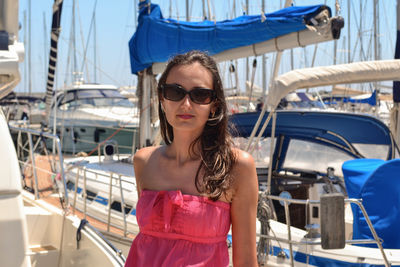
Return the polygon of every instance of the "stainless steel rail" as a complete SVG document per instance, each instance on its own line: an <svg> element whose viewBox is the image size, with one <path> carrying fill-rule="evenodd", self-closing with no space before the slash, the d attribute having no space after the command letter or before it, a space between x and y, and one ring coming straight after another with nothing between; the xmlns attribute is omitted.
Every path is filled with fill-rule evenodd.
<svg viewBox="0 0 400 267"><path fill-rule="evenodd" d="M28 128L24 128L9 126L10 131L15 131L20 135L23 133L27 134L28 139L29 143L29 152L32 163L32 167L35 181L35 197L39 199L38 188L37 171L35 165L34 150L35 146L33 144L32 135L48 138L53 140L56 144L59 167L61 179L63 185L63 189L64 199L63 199L65 206L63 207L69 207L69 201L67 188L66 184L62 152L61 147L61 143L59 137L56 135L51 134L34 130ZM22 148L24 146L21 144L17 144L18 148L21 145Z"/></svg>
<svg viewBox="0 0 400 267"><path fill-rule="evenodd" d="M289 204L300 204L304 205L313 204L320 204L320 200L311 200L293 199L283 198L278 196L270 195L263 195L271 200L283 201L284 205L286 221L288 232L288 238L279 238L275 236L265 235L258 235L271 240L275 240L281 242L288 243L289 247L291 266L294 266L293 248L291 247L294 245L306 244L307 245L321 245L321 241L296 241L292 240L291 233L291 228L289 212ZM363 205L361 199L345 199L345 203L352 203L357 205L361 210L365 218L369 228L374 238L375 239L346 240L346 244L362 244L375 243L378 247L382 255L384 262L385 266L391 266L391 265L382 246L382 240L378 236Z"/></svg>
<svg viewBox="0 0 400 267"><path fill-rule="evenodd" d="M86 187L87 181L91 181L108 186L108 191L102 191L103 193L108 195L107 214L107 218L104 222L106 223L107 227L107 232L110 232L110 227L113 226L119 228L118 226L112 224L111 219L111 211L112 209L111 204L114 198L113 193L113 187L119 187L120 198L121 204L121 212L123 225L122 229L125 237L128 235L127 222L127 216L130 214L126 214L125 208L127 207L123 193L122 182L132 184L133 187L135 184L122 178L120 174L112 172L108 172L107 175L100 172L96 172L92 170L88 169L84 166L76 165L76 175L74 193L74 199L72 207L75 212L77 202L76 200L78 193L78 184L82 183L83 187L83 212L86 219L87 213L87 200ZM109 179L109 182L104 182L88 177L88 172L97 176L102 176ZM84 180L82 182L81 178Z"/></svg>

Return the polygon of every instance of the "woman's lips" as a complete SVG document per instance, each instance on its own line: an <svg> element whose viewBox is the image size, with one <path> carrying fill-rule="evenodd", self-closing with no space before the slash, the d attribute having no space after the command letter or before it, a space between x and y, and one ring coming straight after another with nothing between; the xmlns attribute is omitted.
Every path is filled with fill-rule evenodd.
<svg viewBox="0 0 400 267"><path fill-rule="evenodd" d="M193 115L187 114L180 114L176 116L182 119L186 119L184 120L189 119L190 119L194 117Z"/></svg>

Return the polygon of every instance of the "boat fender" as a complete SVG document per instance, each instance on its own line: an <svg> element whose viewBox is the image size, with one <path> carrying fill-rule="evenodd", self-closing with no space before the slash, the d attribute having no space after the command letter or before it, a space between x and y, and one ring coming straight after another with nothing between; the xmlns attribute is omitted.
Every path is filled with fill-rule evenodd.
<svg viewBox="0 0 400 267"><path fill-rule="evenodd" d="M77 245L77 249L79 249L79 242L81 239L81 231L88 222L87 220L83 219L82 219L79 226L77 230L76 237Z"/></svg>
<svg viewBox="0 0 400 267"><path fill-rule="evenodd" d="M321 233L321 247L324 249L343 249L345 246L345 230L344 207L344 195L340 193L332 193L330 194L322 194L320 198L320 207L321 213L320 217Z"/></svg>

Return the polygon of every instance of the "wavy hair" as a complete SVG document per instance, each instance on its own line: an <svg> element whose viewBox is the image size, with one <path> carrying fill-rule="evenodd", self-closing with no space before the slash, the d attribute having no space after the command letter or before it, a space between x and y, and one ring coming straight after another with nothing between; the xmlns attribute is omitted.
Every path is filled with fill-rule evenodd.
<svg viewBox="0 0 400 267"><path fill-rule="evenodd" d="M169 61L165 70L159 80L158 87L160 128L162 137L167 146L174 141L173 129L167 120L164 112L161 107L162 91L162 85L164 85L170 72L173 67L181 65L189 65L196 62L201 64L205 68L212 74L213 84L213 88L216 93L216 98L213 103L215 109L215 113L210 113L209 118L200 136L193 141L189 148L189 153L199 156L201 161L196 173L195 182L195 186L199 192L207 194L210 199L217 200L232 186L232 179L231 172L236 161L236 156L232 148L232 139L228 129L227 107L222 84L217 65L213 58L201 51L191 51L184 54L177 55ZM200 147L200 154L196 153L194 147Z"/></svg>

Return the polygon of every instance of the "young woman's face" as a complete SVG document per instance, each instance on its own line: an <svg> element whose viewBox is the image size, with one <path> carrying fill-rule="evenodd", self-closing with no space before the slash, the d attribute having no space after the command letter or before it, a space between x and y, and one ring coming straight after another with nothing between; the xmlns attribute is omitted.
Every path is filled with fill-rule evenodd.
<svg viewBox="0 0 400 267"><path fill-rule="evenodd" d="M176 131L187 131L192 132L193 135L199 136L201 133L209 117L210 112L214 112L213 102L206 104L200 104L193 102L187 93L184 98L179 101L174 101L163 98L161 100L167 120L174 130L174 136ZM188 65L180 65L173 67L170 71L166 80L166 84L176 84L181 86L186 91L190 91L196 88L206 88L214 90L213 83L212 74L198 62Z"/></svg>

